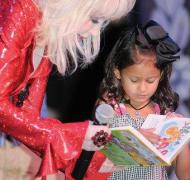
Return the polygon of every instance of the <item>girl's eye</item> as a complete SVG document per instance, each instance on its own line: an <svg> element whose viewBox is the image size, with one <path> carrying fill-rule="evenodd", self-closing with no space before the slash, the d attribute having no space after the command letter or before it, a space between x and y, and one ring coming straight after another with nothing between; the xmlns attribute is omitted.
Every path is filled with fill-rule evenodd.
<svg viewBox="0 0 190 180"><path fill-rule="evenodd" d="M131 82L135 83L139 81L136 79L131 79Z"/></svg>
<svg viewBox="0 0 190 180"><path fill-rule="evenodd" d="M154 83L155 80L153 79L149 79L151 80L147 80L147 83L151 83L149 84Z"/></svg>

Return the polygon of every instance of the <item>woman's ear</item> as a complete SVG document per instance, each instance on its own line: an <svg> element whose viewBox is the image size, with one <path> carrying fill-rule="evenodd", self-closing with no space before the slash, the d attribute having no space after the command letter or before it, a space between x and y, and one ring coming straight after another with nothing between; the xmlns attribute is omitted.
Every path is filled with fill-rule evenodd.
<svg viewBox="0 0 190 180"><path fill-rule="evenodd" d="M119 80L121 79L120 72L118 69L114 69L114 73L115 77Z"/></svg>

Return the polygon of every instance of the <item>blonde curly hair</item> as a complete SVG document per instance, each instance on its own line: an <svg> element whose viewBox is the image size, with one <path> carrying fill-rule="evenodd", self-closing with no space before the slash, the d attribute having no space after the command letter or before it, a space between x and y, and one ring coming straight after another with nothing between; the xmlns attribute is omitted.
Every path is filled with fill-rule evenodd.
<svg viewBox="0 0 190 180"><path fill-rule="evenodd" d="M39 0L38 4L42 12L42 18L39 24L35 30L36 32L36 43L37 47L43 47L47 46L48 48L47 54L51 62L57 66L59 72L64 75L66 71L71 72L77 69L78 63L83 65L92 62L95 56L98 54L100 46L100 32L95 36L90 34L88 37L81 40L79 34L79 30L85 22L90 20L91 17L95 17L104 16L105 19L115 20L127 14L132 8L134 6L135 0ZM78 54L78 50L83 57L78 58Z"/></svg>

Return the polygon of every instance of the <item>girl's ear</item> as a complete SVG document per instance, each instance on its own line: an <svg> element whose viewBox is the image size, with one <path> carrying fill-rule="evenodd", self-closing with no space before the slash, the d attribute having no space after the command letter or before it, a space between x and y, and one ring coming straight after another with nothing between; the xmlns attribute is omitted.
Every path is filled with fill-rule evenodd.
<svg viewBox="0 0 190 180"><path fill-rule="evenodd" d="M121 79L120 72L116 67L114 70L114 74L117 79L120 80Z"/></svg>

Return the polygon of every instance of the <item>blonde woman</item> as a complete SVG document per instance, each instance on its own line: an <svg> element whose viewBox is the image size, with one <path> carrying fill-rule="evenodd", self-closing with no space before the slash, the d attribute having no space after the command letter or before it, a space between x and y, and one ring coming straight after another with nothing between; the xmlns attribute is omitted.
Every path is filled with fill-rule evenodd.
<svg viewBox="0 0 190 180"><path fill-rule="evenodd" d="M108 21L117 19L126 14L132 9L135 0L38 0L0 0L0 98L0 130L5 133L14 137L23 143L42 158L42 161L38 175L45 176L48 174L55 173L59 170L69 172L80 153L82 146L88 149L90 148L85 146L91 137L89 134L94 134L101 129L108 131L107 127L89 125L89 122L64 124L55 119L49 118L45 118L41 121L40 112L48 76L51 70L52 64L56 65L60 73L64 74L75 71L79 63L84 65L93 61L94 57L98 54L100 42L100 32ZM94 160L93 168L88 170L86 177L87 179L94 175L96 170L98 170L100 161ZM92 146L89 150L96 150L96 146ZM78 56L79 52L81 54L80 59Z"/></svg>

